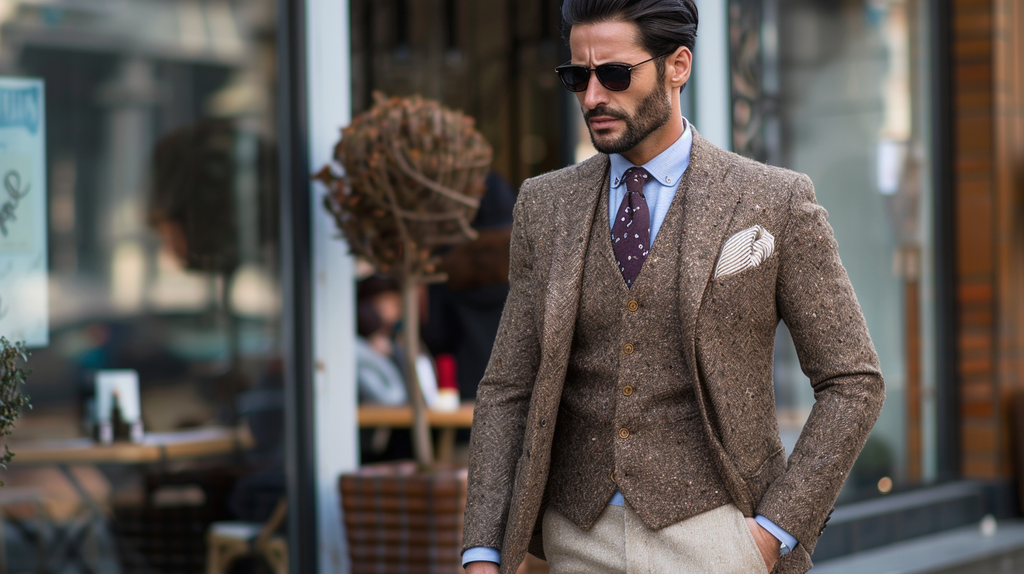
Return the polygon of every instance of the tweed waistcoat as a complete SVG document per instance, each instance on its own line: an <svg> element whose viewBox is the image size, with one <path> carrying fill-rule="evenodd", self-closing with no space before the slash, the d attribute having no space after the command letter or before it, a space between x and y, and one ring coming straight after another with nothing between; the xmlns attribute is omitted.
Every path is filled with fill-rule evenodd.
<svg viewBox="0 0 1024 574"><path fill-rule="evenodd" d="M668 526L732 501L713 461L715 456L706 438L694 392L695 384L679 350L683 348L678 285L681 264L678 239L682 226L682 201L674 201L636 281L628 288L618 268L612 246L607 213L607 185L602 188L583 266L583 285L572 346L552 448L552 461L548 484L550 504L579 527L588 530L618 488L632 508L650 529Z"/></svg>

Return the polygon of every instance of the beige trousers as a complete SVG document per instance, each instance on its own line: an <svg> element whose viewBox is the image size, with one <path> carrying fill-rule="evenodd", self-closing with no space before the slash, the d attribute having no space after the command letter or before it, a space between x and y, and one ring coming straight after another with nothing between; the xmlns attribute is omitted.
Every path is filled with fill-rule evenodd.
<svg viewBox="0 0 1024 574"><path fill-rule="evenodd" d="M590 531L583 531L559 512L549 507L543 516L543 539L544 551L552 574L767 574L764 562L742 514L733 504L728 504L659 530L650 530L627 504L623 506L607 506Z"/></svg>

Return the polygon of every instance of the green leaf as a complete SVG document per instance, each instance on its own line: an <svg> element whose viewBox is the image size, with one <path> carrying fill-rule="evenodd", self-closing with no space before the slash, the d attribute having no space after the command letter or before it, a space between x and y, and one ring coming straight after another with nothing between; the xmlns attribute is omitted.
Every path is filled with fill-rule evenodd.
<svg viewBox="0 0 1024 574"><path fill-rule="evenodd" d="M23 342L11 343L4 337L0 337L0 436L10 435L23 407L32 408L28 397L22 394L20 388L27 380L28 375L32 372L18 367L19 358L22 363L27 362L29 354ZM4 453L0 458L0 468L7 469L6 463L12 460L14 456L5 443ZM2 480L0 486L3 486Z"/></svg>

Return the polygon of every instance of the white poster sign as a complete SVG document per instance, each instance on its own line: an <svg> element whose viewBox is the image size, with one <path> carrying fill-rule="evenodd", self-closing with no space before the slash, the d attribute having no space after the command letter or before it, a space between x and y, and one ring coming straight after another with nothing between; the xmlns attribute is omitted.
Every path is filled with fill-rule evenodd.
<svg viewBox="0 0 1024 574"><path fill-rule="evenodd" d="M0 334L12 341L24 341L30 348L48 345L48 320L45 149L44 86L42 79L0 77Z"/></svg>

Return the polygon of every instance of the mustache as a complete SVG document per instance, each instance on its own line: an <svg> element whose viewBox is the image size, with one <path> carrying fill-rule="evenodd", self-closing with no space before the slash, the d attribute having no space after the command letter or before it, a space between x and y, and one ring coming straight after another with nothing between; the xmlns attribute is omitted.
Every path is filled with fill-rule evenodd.
<svg viewBox="0 0 1024 574"><path fill-rule="evenodd" d="M604 105L602 105L588 111L585 111L583 115L585 120L588 122L594 117L601 116L617 119L628 119L627 115L623 112L612 109Z"/></svg>

